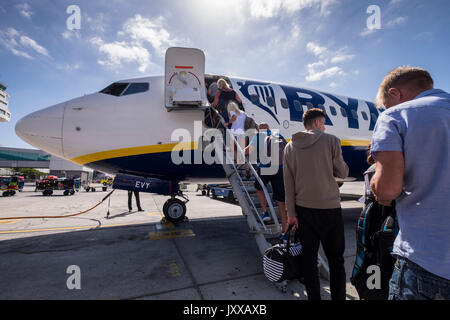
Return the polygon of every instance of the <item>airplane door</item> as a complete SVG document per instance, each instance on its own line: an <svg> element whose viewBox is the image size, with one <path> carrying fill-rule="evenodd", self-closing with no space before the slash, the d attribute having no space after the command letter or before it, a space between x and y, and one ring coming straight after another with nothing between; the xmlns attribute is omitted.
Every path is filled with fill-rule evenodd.
<svg viewBox="0 0 450 320"><path fill-rule="evenodd" d="M165 57L165 105L170 110L174 110L182 108L187 108L207 106L207 101L204 76L205 68L205 56L202 50L192 48L171 47L167 49Z"/></svg>

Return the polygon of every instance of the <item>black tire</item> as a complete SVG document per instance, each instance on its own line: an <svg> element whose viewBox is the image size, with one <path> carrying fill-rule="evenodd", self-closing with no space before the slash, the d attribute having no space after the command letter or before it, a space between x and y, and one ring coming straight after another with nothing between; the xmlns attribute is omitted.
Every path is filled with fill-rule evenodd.
<svg viewBox="0 0 450 320"><path fill-rule="evenodd" d="M176 222L184 220L186 213L186 207L184 202L178 199L174 198L175 199L170 199L166 201L163 207L163 212L166 219L171 222Z"/></svg>
<svg viewBox="0 0 450 320"><path fill-rule="evenodd" d="M102 188L103 191L107 191L107 187L105 186L103 187Z"/></svg>
<svg viewBox="0 0 450 320"><path fill-rule="evenodd" d="M67 191L66 189L63 194L65 195L63 196L67 196L69 193L68 189Z"/></svg>
<svg viewBox="0 0 450 320"><path fill-rule="evenodd" d="M202 190L202 194L203 196L206 195L206 191L204 190Z"/></svg>
<svg viewBox="0 0 450 320"><path fill-rule="evenodd" d="M216 195L214 190L211 190L211 195L212 199L217 199L217 195Z"/></svg>
<svg viewBox="0 0 450 320"><path fill-rule="evenodd" d="M75 193L74 189L73 191L72 189L69 193L70 195L74 195Z"/></svg>

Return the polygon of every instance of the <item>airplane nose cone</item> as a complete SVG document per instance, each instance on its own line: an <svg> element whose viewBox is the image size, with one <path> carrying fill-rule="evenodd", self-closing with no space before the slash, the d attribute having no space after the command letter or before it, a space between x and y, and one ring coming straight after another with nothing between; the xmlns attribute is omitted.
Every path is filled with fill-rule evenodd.
<svg viewBox="0 0 450 320"><path fill-rule="evenodd" d="M65 103L61 103L38 111L30 114L24 117L18 121L15 127L16 134L24 141L35 147L50 153L61 157L63 156L62 133L62 128Z"/></svg>

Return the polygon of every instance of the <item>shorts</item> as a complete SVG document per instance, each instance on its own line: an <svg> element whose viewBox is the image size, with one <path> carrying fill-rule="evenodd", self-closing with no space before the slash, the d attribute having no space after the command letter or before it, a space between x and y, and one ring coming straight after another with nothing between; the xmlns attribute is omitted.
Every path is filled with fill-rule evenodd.
<svg viewBox="0 0 450 320"><path fill-rule="evenodd" d="M261 171L258 167L258 174L266 187L269 182L270 182L272 186L273 192L273 197L272 195L273 200L280 202L285 202L285 191L284 187L283 168L280 167L278 171L275 175L261 175ZM262 187L257 180L254 185L256 189L262 191Z"/></svg>

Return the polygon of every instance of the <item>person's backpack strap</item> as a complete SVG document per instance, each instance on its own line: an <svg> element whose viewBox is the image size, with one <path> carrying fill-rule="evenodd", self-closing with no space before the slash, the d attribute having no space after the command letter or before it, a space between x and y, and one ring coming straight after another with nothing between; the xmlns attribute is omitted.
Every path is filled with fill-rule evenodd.
<svg viewBox="0 0 450 320"><path fill-rule="evenodd" d="M365 192L366 196L370 196L371 195L370 182L369 175L368 173L364 175L365 187Z"/></svg>

